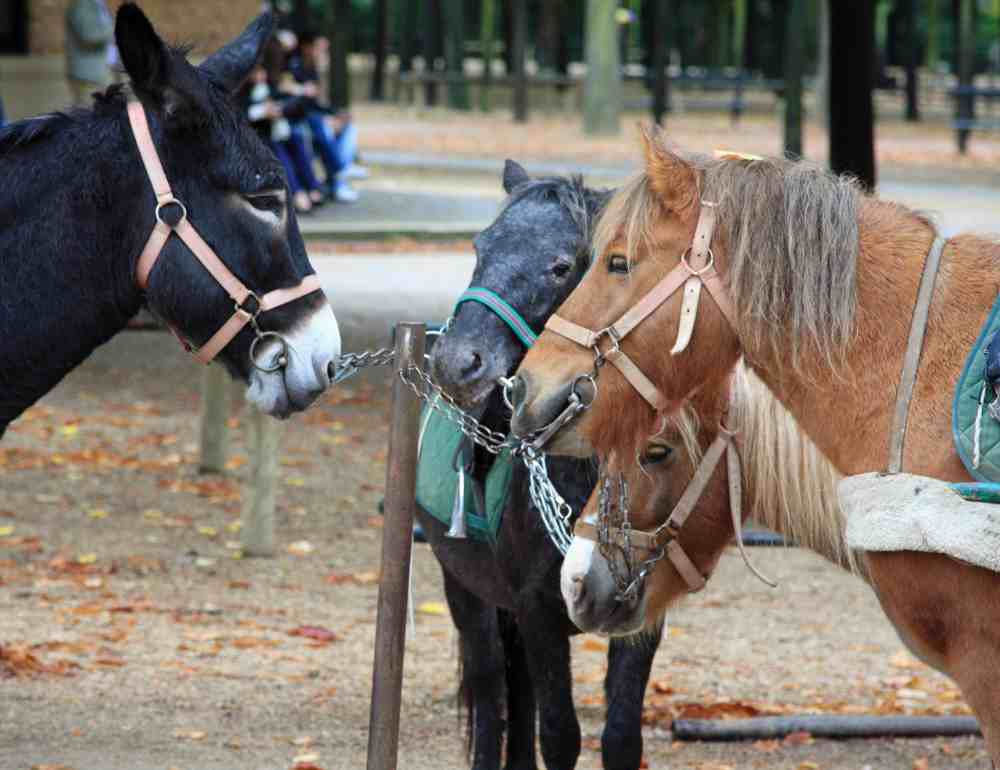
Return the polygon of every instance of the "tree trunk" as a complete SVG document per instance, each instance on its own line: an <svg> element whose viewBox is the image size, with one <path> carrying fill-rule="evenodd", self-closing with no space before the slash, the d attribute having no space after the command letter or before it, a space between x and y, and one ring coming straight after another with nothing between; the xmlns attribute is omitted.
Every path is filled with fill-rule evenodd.
<svg viewBox="0 0 1000 770"><path fill-rule="evenodd" d="M900 5L904 13L903 24L903 39L906 77L905 90L905 119L910 122L919 121L919 84L918 80L920 48L916 32L916 24L917 10L915 0L900 0Z"/></svg>
<svg viewBox="0 0 1000 770"><path fill-rule="evenodd" d="M388 0L374 0L373 7L375 18L375 32L374 63L370 91L370 99L374 102L380 102L384 101L385 66L388 53Z"/></svg>
<svg viewBox="0 0 1000 770"><path fill-rule="evenodd" d="M482 0L480 27L480 39L483 73L479 93L479 104L481 111L486 112L490 111L491 107L490 90L492 78L492 67L494 52L496 8L496 0Z"/></svg>
<svg viewBox="0 0 1000 770"><path fill-rule="evenodd" d="M819 0L817 29L818 33L817 69L815 81L815 94L817 118L824 131L829 131L830 113L830 67L831 63L830 44L830 6L831 0Z"/></svg>
<svg viewBox="0 0 1000 770"><path fill-rule="evenodd" d="M876 172L874 150L874 114L872 93L875 68L875 15L874 0L855 0L849 3L836 0L830 3L830 34L831 38L830 79L830 166L835 173L854 175L868 190L873 190L876 182Z"/></svg>
<svg viewBox="0 0 1000 770"><path fill-rule="evenodd" d="M617 134L620 130L619 122L621 109L621 81L618 57L617 30L615 11L617 4L614 0L587 0L586 25L586 55L587 71L584 96L584 126L586 134Z"/></svg>
<svg viewBox="0 0 1000 770"><path fill-rule="evenodd" d="M959 89L971 89L974 82L975 34L973 0L959 0L960 6L958 33L957 57L959 84ZM959 121L973 121L975 112L974 95L969 93L958 96L956 100L957 117ZM969 127L959 127L958 132L958 147L960 153L966 154L970 131Z"/></svg>
<svg viewBox="0 0 1000 770"><path fill-rule="evenodd" d="M784 151L787 157L798 158L803 154L802 134L802 83L804 64L804 38L802 34L805 18L805 0L791 0L787 20L785 57L784 120Z"/></svg>
<svg viewBox="0 0 1000 770"><path fill-rule="evenodd" d="M513 103L514 121L524 124L528 119L528 93L526 67L527 27L527 0L510 0L512 17L511 60L513 67L512 75L514 79L514 96Z"/></svg>
<svg viewBox="0 0 1000 770"><path fill-rule="evenodd" d="M350 105L350 77L348 67L348 56L351 45L351 35L352 25L350 0L332 0L332 12L329 19L331 27L328 33L330 44L330 68L329 103L334 109L345 108Z"/></svg>
<svg viewBox="0 0 1000 770"><path fill-rule="evenodd" d="M926 4L927 26L927 43L925 65L932 73L936 70L940 59L939 36L939 25L938 27L939 16L938 12L940 0L925 0Z"/></svg>
<svg viewBox="0 0 1000 770"><path fill-rule="evenodd" d="M444 24L446 69L448 77L447 90L448 106L453 109L468 110L470 106L464 71L465 45L465 31L464 0L444 0Z"/></svg>
<svg viewBox="0 0 1000 770"><path fill-rule="evenodd" d="M425 0L426 17L424 38L425 50L425 74L433 75L438 72L437 64L443 53L444 43L443 39L442 0ZM427 81L425 85L425 104L430 107L436 106L439 102L439 90L437 82Z"/></svg>
<svg viewBox="0 0 1000 770"><path fill-rule="evenodd" d="M652 32L650 37L651 55L650 59L652 74L651 82L652 94L652 116L655 124L662 125L666 114L669 109L669 79L667 70L669 49L668 26L670 15L670 0L657 0L653 5L651 22Z"/></svg>

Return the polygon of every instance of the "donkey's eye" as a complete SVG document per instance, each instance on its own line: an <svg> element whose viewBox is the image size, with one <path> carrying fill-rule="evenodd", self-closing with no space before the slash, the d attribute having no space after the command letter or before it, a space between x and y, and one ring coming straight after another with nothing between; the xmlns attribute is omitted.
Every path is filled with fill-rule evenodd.
<svg viewBox="0 0 1000 770"><path fill-rule="evenodd" d="M643 465L648 465L660 463L667 459L672 453L672 448L664 444L651 444L646 449L642 456L641 461Z"/></svg>
<svg viewBox="0 0 1000 770"><path fill-rule="evenodd" d="M255 208L261 211L269 212L279 214L283 211L285 204L285 199L283 193L263 193L246 196L246 200Z"/></svg>
<svg viewBox="0 0 1000 770"><path fill-rule="evenodd" d="M553 266L552 271L553 275L558 278L564 277L571 271L571 264L564 262L559 262Z"/></svg>
<svg viewBox="0 0 1000 770"><path fill-rule="evenodd" d="M626 274L629 272L629 264L627 259L625 256L616 254L611 256L608 263L608 270L611 273Z"/></svg>

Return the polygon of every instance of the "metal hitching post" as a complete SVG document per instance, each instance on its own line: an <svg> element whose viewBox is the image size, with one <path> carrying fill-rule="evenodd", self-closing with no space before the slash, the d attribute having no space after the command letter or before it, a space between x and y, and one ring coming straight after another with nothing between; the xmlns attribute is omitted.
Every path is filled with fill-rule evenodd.
<svg viewBox="0 0 1000 770"><path fill-rule="evenodd" d="M386 483L385 508L382 542L381 575L378 597L372 692L368 742L367 770L395 770L397 765L402 678L414 507L419 417L419 403L413 391L397 376L393 378L393 395ZM415 323L401 323L396 326L395 355L396 372L407 371L412 366L423 367L425 344L425 325Z"/></svg>

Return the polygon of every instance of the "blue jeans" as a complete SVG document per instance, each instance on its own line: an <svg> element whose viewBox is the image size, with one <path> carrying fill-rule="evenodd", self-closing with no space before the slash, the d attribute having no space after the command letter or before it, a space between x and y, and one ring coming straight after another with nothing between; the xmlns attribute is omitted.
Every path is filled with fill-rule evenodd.
<svg viewBox="0 0 1000 770"><path fill-rule="evenodd" d="M353 163L357 154L357 130L351 122L338 133L330 131L327 127L322 113L314 112L308 114L305 121L298 124L293 128L293 136L297 134L301 138L306 124L311 132L314 151L320 156L326 171L326 181L333 190L338 183L338 175Z"/></svg>
<svg viewBox="0 0 1000 770"><path fill-rule="evenodd" d="M272 149L285 168L291 192L295 194L303 190L310 191L319 190L319 183L316 178L312 166L312 159L302 136L293 131L289 139L281 142L271 142Z"/></svg>

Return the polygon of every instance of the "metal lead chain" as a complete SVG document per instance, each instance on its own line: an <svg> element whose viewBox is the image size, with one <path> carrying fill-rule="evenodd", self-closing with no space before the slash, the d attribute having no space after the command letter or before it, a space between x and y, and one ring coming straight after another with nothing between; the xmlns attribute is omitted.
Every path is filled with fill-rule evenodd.
<svg viewBox="0 0 1000 770"><path fill-rule="evenodd" d="M528 450L523 453L522 457L529 474L529 491L531 499L538 511L550 539L562 555L566 555L573 541L572 526L573 509L562 497L549 478L544 454Z"/></svg>
<svg viewBox="0 0 1000 770"><path fill-rule="evenodd" d="M338 384L354 376L363 368L377 366L386 366L392 364L394 357L394 350L390 348L381 348L376 350L357 353L350 353L342 354L338 360L337 371L332 383Z"/></svg>

